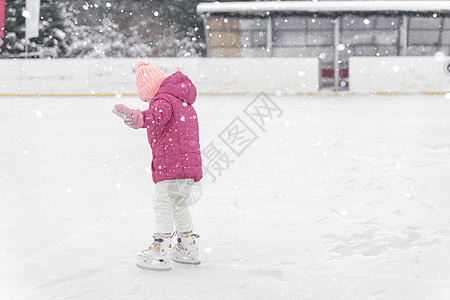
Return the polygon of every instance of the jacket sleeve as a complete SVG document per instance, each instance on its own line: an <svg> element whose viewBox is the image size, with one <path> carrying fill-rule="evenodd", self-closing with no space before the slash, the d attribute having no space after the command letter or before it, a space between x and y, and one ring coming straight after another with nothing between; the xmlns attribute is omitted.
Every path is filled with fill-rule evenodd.
<svg viewBox="0 0 450 300"><path fill-rule="evenodd" d="M163 99L159 98L160 99L154 99L151 103L149 109L142 112L144 121L142 128L148 128L152 126L163 126L167 124L171 118L172 114L172 107L169 102Z"/></svg>

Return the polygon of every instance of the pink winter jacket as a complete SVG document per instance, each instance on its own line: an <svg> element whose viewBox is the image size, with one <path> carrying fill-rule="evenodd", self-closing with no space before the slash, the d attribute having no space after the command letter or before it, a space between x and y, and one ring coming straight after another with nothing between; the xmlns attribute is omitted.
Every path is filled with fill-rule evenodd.
<svg viewBox="0 0 450 300"><path fill-rule="evenodd" d="M165 79L151 102L148 110L143 111L144 121L142 128L147 128L148 139L153 152L152 169L152 176L155 183L163 180L182 179L187 179L191 178L198 182L203 177L201 155L199 140L199 128L197 115L195 109L191 106L195 102L197 93L196 88L190 79L185 75L180 72L176 72Z"/></svg>

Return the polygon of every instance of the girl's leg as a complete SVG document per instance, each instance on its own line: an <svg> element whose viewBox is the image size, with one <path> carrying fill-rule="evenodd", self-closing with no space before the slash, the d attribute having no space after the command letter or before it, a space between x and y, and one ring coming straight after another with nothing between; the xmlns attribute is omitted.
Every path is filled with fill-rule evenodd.
<svg viewBox="0 0 450 300"><path fill-rule="evenodd" d="M168 181L161 181L156 184L155 194L153 203L155 215L155 233L170 233L173 231L174 215L174 210L173 204L168 195Z"/></svg>
<svg viewBox="0 0 450 300"><path fill-rule="evenodd" d="M140 268L150 270L172 270L171 246L172 242L171 238L171 234L173 230L173 205L168 196L167 182L162 181L157 183L155 189L155 194L153 199L153 203L155 214L155 232L153 236L154 240L148 249L144 250L137 254L138 261L136 265Z"/></svg>
<svg viewBox="0 0 450 300"><path fill-rule="evenodd" d="M179 233L182 232L189 232L193 230L193 226L192 219L190 212L187 206L190 202L189 200L191 189L194 183L193 179L175 179L177 180L172 180L169 186L169 192L171 197L173 201L173 213L176 229Z"/></svg>
<svg viewBox="0 0 450 300"><path fill-rule="evenodd" d="M190 212L188 208L189 207L186 207L174 206L174 212L173 214L177 231L181 233L185 232L189 232L193 231L194 228Z"/></svg>

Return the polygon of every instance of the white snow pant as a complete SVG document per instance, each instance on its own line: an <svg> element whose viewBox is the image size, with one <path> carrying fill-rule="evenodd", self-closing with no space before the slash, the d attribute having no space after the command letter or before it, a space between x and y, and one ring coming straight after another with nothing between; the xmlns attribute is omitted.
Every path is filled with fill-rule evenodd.
<svg viewBox="0 0 450 300"><path fill-rule="evenodd" d="M194 180L192 179L177 179L173 180L169 180L161 181L156 183L155 193L153 202L155 214L155 233L171 233L173 230L173 225L175 221L176 230L180 232L186 232L194 230L191 216L188 207L182 205L180 206L175 204L183 203L182 200L189 196Z"/></svg>

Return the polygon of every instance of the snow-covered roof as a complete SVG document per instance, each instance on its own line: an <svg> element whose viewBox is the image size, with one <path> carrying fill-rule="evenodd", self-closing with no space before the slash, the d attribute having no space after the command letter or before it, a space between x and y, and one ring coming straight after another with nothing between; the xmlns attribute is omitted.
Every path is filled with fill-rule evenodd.
<svg viewBox="0 0 450 300"><path fill-rule="evenodd" d="M254 13L277 12L320 12L324 13L329 12L356 12L389 11L412 12L429 12L450 11L450 1L320 1L316 2L312 1L286 1L282 2L276 1L268 2L228 2L200 3L197 7L197 13Z"/></svg>

